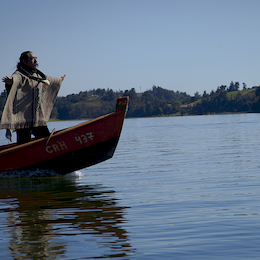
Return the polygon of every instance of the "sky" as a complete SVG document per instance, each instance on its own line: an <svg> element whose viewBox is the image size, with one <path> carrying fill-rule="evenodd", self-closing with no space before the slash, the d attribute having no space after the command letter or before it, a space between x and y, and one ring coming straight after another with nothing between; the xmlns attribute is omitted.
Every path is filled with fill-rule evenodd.
<svg viewBox="0 0 260 260"><path fill-rule="evenodd" d="M14 72L21 53L30 50L38 57L39 70L48 75L56 77L66 75L58 96L64 96L94 89L128 90L135 88L136 92L143 92L151 89L154 85L170 90L184 92L192 96L196 91L201 94L205 91L209 93L222 85L229 86L231 81L240 83L241 89L243 81L249 87L260 85L260 20L259 16L260 0L80 0L5 0L0 2L0 77L9 76ZM0 82L0 91L4 91L4 83Z"/></svg>

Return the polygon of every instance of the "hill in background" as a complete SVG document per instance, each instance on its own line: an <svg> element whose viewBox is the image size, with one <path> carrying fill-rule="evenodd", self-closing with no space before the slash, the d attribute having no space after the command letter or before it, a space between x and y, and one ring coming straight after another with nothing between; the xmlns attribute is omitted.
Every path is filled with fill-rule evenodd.
<svg viewBox="0 0 260 260"><path fill-rule="evenodd" d="M52 113L51 118L55 119L64 120L95 118L102 115L113 112L115 108L116 99L121 96L129 96L130 99L127 117L139 117L162 116L187 115L194 115L220 113L236 113L260 112L260 87L256 87L248 89L243 82L243 90L239 90L239 82L235 83L231 82L229 87L223 86L217 87L216 91L212 90L209 94L205 91L201 96L197 91L192 97L185 92L174 91L165 89L158 86L154 86L149 90L142 93L136 93L135 89L114 92L112 89L101 89L85 91L78 94L71 94L64 97L58 97L55 103ZM2 113L6 98L6 93L5 91L0 94L0 114Z"/></svg>

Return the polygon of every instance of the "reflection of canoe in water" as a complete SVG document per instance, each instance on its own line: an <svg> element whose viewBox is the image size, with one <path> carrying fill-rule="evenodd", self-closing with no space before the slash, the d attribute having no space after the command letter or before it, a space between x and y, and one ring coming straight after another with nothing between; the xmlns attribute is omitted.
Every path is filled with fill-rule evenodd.
<svg viewBox="0 0 260 260"><path fill-rule="evenodd" d="M97 183L91 183L90 185L80 184L73 178L6 178L1 180L0 199L1 203L0 210L1 240L0 245L0 259L54 259L71 259L71 251L75 255L73 259L104 259L116 258L120 255L119 259L129 259L128 255L134 255L135 250L130 243L128 232L122 224L128 221L127 216L127 207L124 207L116 198L116 192L108 187Z"/></svg>
<svg viewBox="0 0 260 260"><path fill-rule="evenodd" d="M121 97L123 98L118 98L115 112L80 124L73 127L68 128L53 133L50 137L34 140L28 143L20 145L14 144L5 145L0 148L0 172L8 172L28 170L52 170L59 174L66 174L104 161L112 157L116 148L118 142L128 106L128 97Z"/></svg>

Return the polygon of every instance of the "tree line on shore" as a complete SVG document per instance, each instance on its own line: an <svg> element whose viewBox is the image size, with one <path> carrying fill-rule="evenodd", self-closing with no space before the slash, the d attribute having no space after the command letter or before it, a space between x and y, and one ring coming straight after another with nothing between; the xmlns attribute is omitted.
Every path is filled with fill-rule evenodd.
<svg viewBox="0 0 260 260"><path fill-rule="evenodd" d="M239 91L240 83L232 81L229 87L222 85L209 93L204 92L202 95L197 92L192 97L185 92L175 91L164 89L159 86L154 86L149 90L142 93L137 93L135 89L120 91L114 91L111 89L95 89L74 94L67 95L66 97L57 97L52 113L51 118L61 120L67 120L93 118L109 113L114 111L117 98L121 96L129 96L130 99L127 117L142 117L161 116L184 115L196 115L201 114L247 112L260 112L260 87L256 87L248 90L245 83L243 83L243 89ZM2 113L7 96L6 91L3 91L0 96L0 116Z"/></svg>

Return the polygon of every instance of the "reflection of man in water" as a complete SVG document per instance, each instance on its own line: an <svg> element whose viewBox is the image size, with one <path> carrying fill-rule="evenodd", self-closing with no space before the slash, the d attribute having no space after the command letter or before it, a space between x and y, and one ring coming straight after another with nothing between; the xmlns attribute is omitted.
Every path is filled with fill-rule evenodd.
<svg viewBox="0 0 260 260"><path fill-rule="evenodd" d="M49 119L55 101L62 82L66 75L58 78L47 76L37 69L38 64L37 62L37 58L31 51L26 51L21 54L19 63L17 65L17 69L11 77L3 77L2 80L5 84L8 95L8 98L5 105L2 117L0 128L7 128L7 137L11 140L12 129L16 129L17 133L17 141L19 144L31 141L31 133L37 138L47 137L50 133L47 127L47 123Z"/></svg>

